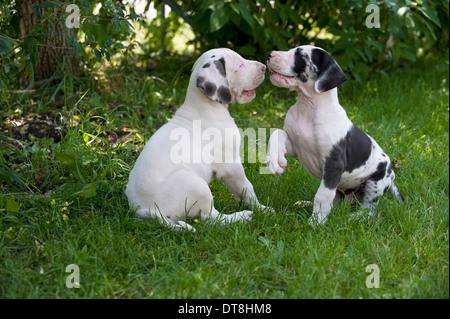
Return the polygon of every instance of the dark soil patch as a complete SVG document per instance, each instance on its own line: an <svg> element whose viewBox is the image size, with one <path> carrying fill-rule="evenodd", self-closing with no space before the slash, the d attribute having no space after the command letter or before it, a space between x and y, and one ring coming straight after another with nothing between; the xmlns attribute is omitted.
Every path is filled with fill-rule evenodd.
<svg viewBox="0 0 450 319"><path fill-rule="evenodd" d="M6 119L0 126L0 133L15 139L23 141L30 141L32 136L39 138L52 138L56 143L61 141L61 137L65 135L66 131L63 127L60 119L50 118L49 114L44 114L38 115L24 117L13 119Z"/></svg>

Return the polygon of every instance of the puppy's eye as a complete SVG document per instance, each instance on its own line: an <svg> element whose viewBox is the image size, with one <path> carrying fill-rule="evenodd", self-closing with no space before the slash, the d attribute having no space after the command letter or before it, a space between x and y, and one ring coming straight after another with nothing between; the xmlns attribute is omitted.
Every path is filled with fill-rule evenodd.
<svg viewBox="0 0 450 319"><path fill-rule="evenodd" d="M244 68L245 66L246 65L242 64L238 67L240 68Z"/></svg>

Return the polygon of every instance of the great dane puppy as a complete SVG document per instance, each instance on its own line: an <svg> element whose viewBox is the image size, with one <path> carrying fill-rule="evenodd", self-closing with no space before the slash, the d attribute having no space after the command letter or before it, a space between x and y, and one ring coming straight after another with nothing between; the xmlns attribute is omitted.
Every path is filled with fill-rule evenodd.
<svg viewBox="0 0 450 319"><path fill-rule="evenodd" d="M310 46L301 46L287 51L273 51L269 53L267 64L271 73L270 80L274 85L298 91L298 99L286 115L283 131L279 129L273 132L269 140L267 164L272 174L277 176L283 173L287 165L285 155L298 158L307 171L321 180L320 186L315 196L313 206L313 214L310 219L310 225L325 223L334 201L343 197L362 201L362 210L354 215L361 216L364 208L368 208L370 216L374 214L374 209L379 197L388 191L396 196L399 201L405 200L394 183L393 166L389 158L372 137L367 135L351 122L338 100L337 87L348 79L332 56L321 48Z"/></svg>
<svg viewBox="0 0 450 319"><path fill-rule="evenodd" d="M213 178L223 181L232 192L237 200L264 209L263 205L259 204L252 185L246 177L239 155L240 143L240 134L236 125L228 110L228 103L247 103L256 97L254 89L264 80L266 68L264 64L254 61L246 60L232 50L221 48L205 52L194 64L184 104L179 108L172 119L158 130L150 139L139 156L130 174L126 194L131 208L144 218L155 217L172 228L196 231L193 227L180 219L186 216L196 216L200 213L202 218L210 218L224 223L251 219L252 211L246 210L230 214L221 214L214 208L212 195L209 185Z"/></svg>

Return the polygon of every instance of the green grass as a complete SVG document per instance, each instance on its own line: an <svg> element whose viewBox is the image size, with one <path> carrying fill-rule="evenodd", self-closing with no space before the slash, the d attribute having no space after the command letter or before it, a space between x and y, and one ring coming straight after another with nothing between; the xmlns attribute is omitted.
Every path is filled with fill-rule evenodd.
<svg viewBox="0 0 450 319"><path fill-rule="evenodd" d="M80 86L80 92L62 97L59 106L44 101L42 111L62 118L67 133L58 144L47 138L18 141L3 134L0 149L9 176L18 176L32 191L15 183L1 185L0 210L0 298L449 298L449 154L448 61L443 65L430 63L412 70L399 70L386 77L376 77L362 86L351 80L339 89L340 100L352 121L375 139L396 163L396 183L407 200L403 205L387 195L381 198L376 217L366 222L350 222L346 216L356 208L342 204L335 207L326 225L313 228L308 223L312 208L299 208L293 204L298 200L312 200L320 182L306 173L297 160L289 159L285 174L280 177L259 174L260 164L243 164L261 202L274 208L278 213L272 216L256 210L251 223L217 226L190 219L198 231L194 234L171 231L153 220L140 220L129 210L124 192L130 170L144 144L155 130L169 119L183 100L187 84L186 71L158 78L141 76L134 70L115 70L108 83L103 80L103 89ZM285 114L296 98L294 93L274 87L267 81L257 90L258 97L248 105L230 105L230 111L239 127L269 128L282 126ZM38 101L29 98L15 99L12 95L0 113L3 120L18 118L31 112ZM222 183L215 181L211 185L217 210L228 213L242 209ZM78 264L80 271L80 289L67 289L65 268L70 264ZM366 265L377 264L380 270L380 288L366 288Z"/></svg>

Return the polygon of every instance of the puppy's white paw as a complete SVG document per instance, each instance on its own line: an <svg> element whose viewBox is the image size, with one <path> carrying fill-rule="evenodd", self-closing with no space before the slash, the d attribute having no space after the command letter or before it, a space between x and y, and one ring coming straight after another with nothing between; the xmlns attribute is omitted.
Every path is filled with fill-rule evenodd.
<svg viewBox="0 0 450 319"><path fill-rule="evenodd" d="M275 176L278 176L284 173L284 171L287 166L287 161L285 157L286 152L278 150L278 152L276 151L269 151L266 157L267 165L271 174Z"/></svg>
<svg viewBox="0 0 450 319"><path fill-rule="evenodd" d="M189 232L195 233L196 231L196 229L190 225L186 223L183 221L179 220L178 223L179 227L184 230L187 231L191 231Z"/></svg>
<svg viewBox="0 0 450 319"><path fill-rule="evenodd" d="M253 211L246 210L238 212L237 212L231 215L235 215L232 218L231 222L239 221L248 222L246 221L251 221L253 213Z"/></svg>

